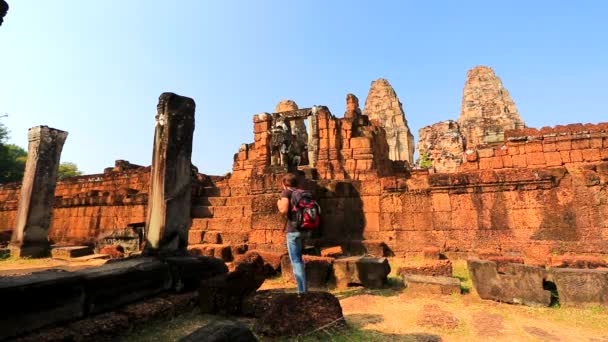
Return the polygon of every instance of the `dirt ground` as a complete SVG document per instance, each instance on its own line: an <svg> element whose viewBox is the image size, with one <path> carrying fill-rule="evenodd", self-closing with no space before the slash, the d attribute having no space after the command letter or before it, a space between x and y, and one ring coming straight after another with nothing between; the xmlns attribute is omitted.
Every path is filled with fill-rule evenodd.
<svg viewBox="0 0 608 342"><path fill-rule="evenodd" d="M421 342L444 341L565 341L608 342L608 307L567 308L559 307L543 308L504 304L480 299L471 287L465 261L456 261L454 265L454 276L461 278L465 294L448 296L434 295L420 295L403 288L395 274L391 273L389 288L377 290L355 288L344 291L332 291L339 299L349 328L345 330L327 329L314 335L291 340L304 341L411 341ZM175 341L218 317L194 312L165 323L143 327L127 337L126 341ZM279 277L266 281L261 289L276 289L283 288L287 291L294 291L294 285L286 283ZM400 261L391 260L393 271L397 268L392 265Z"/></svg>
<svg viewBox="0 0 608 342"><path fill-rule="evenodd" d="M300 341L413 341L423 342L438 341L568 341L608 342L608 307L567 308L561 307L539 308L505 304L480 299L472 288L465 261L454 261L454 276L461 278L464 294L447 296L435 295L420 295L405 289L394 272L403 261L391 259L392 272L389 278L390 287L377 290L354 288L343 291L332 291L339 299L349 328L338 330L327 329L316 334L296 339ZM175 341L219 317L211 315L202 315L196 310L166 321L153 322L138 328L121 340L128 341ZM69 263L55 259L33 260L9 260L0 260L0 277L27 273L44 268L60 268L69 270L102 264L107 260L92 260L86 263ZM265 281L261 289L283 289L294 292L295 285L286 283L279 277ZM242 319L250 324L252 320Z"/></svg>

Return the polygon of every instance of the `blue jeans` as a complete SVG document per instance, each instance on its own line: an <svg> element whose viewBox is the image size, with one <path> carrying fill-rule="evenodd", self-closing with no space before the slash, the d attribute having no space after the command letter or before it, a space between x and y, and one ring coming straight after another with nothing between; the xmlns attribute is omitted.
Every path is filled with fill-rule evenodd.
<svg viewBox="0 0 608 342"><path fill-rule="evenodd" d="M303 246L303 241L304 235L300 232L289 232L286 237L287 245L288 252L292 266L294 276L296 280L297 284L297 288L299 293L305 293L307 290L306 279L305 266L302 258Z"/></svg>

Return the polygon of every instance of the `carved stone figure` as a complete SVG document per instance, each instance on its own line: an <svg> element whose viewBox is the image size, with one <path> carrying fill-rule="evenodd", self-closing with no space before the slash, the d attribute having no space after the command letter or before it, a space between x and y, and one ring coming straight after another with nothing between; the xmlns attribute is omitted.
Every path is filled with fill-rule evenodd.
<svg viewBox="0 0 608 342"><path fill-rule="evenodd" d="M276 116L274 124L271 130L271 166L282 166L287 167L289 147L291 143L291 131L290 126L286 123L284 118L280 116Z"/></svg>

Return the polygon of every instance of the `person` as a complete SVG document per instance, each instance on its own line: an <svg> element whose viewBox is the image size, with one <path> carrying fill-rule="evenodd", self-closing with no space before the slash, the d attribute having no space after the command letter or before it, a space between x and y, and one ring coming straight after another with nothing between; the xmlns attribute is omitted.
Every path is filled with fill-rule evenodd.
<svg viewBox="0 0 608 342"><path fill-rule="evenodd" d="M287 222L285 228L288 253L292 266L294 276L296 280L298 293L304 293L307 291L305 267L302 257L303 249L303 243L306 233L298 231L296 222L295 222L291 208L293 207L292 198L294 191L298 190L300 185L299 178L295 173L287 173L282 179L282 185L283 189L281 193L280 198L277 202L279 212L287 217Z"/></svg>

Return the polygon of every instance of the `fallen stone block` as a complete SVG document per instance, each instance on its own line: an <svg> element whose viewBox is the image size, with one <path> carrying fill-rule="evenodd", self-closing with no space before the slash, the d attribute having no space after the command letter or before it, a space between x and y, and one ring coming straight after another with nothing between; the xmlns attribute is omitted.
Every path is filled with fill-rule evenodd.
<svg viewBox="0 0 608 342"><path fill-rule="evenodd" d="M86 313L96 313L116 308L123 305L164 291L171 287L171 276L169 270L169 266L153 258L133 258L106 264L102 266L81 270L74 273L83 277L86 295L85 309Z"/></svg>
<svg viewBox="0 0 608 342"><path fill-rule="evenodd" d="M197 289L200 284L201 280L211 278L228 272L228 269L226 265L222 260L216 258L203 256L201 257L173 257L165 258L164 260L168 265L170 270L172 282L171 289L176 292L183 292Z"/></svg>
<svg viewBox="0 0 608 342"><path fill-rule="evenodd" d="M180 339L179 342L226 342L230 341L247 342L257 342L258 340L249 328L242 323L234 321L224 320L211 321L212 322L197 330L187 336Z"/></svg>
<svg viewBox="0 0 608 342"><path fill-rule="evenodd" d="M320 254L320 255L324 257L328 257L337 258L343 256L344 254L343 250L341 246L333 246L335 247L330 247L321 249Z"/></svg>
<svg viewBox="0 0 608 342"><path fill-rule="evenodd" d="M261 286L265 279L264 274L264 263L260 255L254 252L248 252L245 259L241 261L234 271L201 281L199 289L199 305L203 313L239 314L241 311L241 305L244 297L254 292Z"/></svg>
<svg viewBox="0 0 608 342"><path fill-rule="evenodd" d="M491 256L487 258L487 260L495 262L497 265L497 271L500 273L505 273L507 269L508 264L514 263L519 264L524 264L524 260L522 257L510 256Z"/></svg>
<svg viewBox="0 0 608 342"><path fill-rule="evenodd" d="M571 305L571 306L592 304L593 305L608 305L608 270L569 269L567 268L556 268L551 270L552 277L557 289L560 305Z"/></svg>
<svg viewBox="0 0 608 342"><path fill-rule="evenodd" d="M127 316L129 320L132 324L137 324L154 319L163 318L167 319L173 317L175 313L172 303L162 298L152 298L147 300L127 305L119 310L119 312Z"/></svg>
<svg viewBox="0 0 608 342"><path fill-rule="evenodd" d="M547 271L541 267L519 264L507 264L503 274L498 272L497 264L493 261L470 259L467 262L470 276L477 292L482 299L490 299L502 302L514 304L522 304L532 306L549 306L551 302L551 295L550 291L544 289L543 283L547 277Z"/></svg>
<svg viewBox="0 0 608 342"><path fill-rule="evenodd" d="M68 259L85 256L88 255L93 254L93 249L88 246L71 246L65 247L52 247L51 254L52 258L61 259L67 260Z"/></svg>
<svg viewBox="0 0 608 342"><path fill-rule="evenodd" d="M401 276L404 275L419 275L438 276L451 277L453 272L452 264L450 260L434 260L421 265L411 266L403 266L398 269L397 274Z"/></svg>
<svg viewBox="0 0 608 342"><path fill-rule="evenodd" d="M79 319L84 315L85 293L81 275L57 270L48 270L27 275L11 277L0 277L0 298L5 309L0 311L0 340L7 339L16 335L23 334L48 325Z"/></svg>
<svg viewBox="0 0 608 342"><path fill-rule="evenodd" d="M258 253L262 258L264 262L264 273L266 277L273 276L277 274L281 271L281 261L285 253L280 253L263 251L259 250L252 250L251 252ZM235 268L244 258L244 256L238 256L235 260Z"/></svg>
<svg viewBox="0 0 608 342"><path fill-rule="evenodd" d="M110 339L127 331L130 327L129 318L125 315L119 313L111 312L86 318L72 323L66 327L73 332L79 341L101 341Z"/></svg>
<svg viewBox="0 0 608 342"><path fill-rule="evenodd" d="M124 256L124 248L120 245L107 245L101 248L100 247L99 253L108 255L110 258L114 259L123 258Z"/></svg>
<svg viewBox="0 0 608 342"><path fill-rule="evenodd" d="M188 311L192 309L196 306L198 299L198 291L193 291L177 294L172 294L168 295L165 299L170 302L173 306L176 314L182 313Z"/></svg>
<svg viewBox="0 0 608 342"><path fill-rule="evenodd" d="M357 256L357 255L362 256L362 255L374 257L383 257L387 256L387 248L386 244L382 241L378 240L351 240L343 244L343 250L347 252L349 256L350 255Z"/></svg>
<svg viewBox="0 0 608 342"><path fill-rule="evenodd" d="M585 256L567 255L562 256L555 256L551 257L550 261L549 266L555 268L568 268L587 269L604 268L608 267L608 262L598 257L594 256Z"/></svg>
<svg viewBox="0 0 608 342"><path fill-rule="evenodd" d="M416 293L427 294L439 294L444 295L457 294L461 294L460 280L456 278L439 276L413 275L403 275L404 284L408 290Z"/></svg>
<svg viewBox="0 0 608 342"><path fill-rule="evenodd" d="M345 325L342 309L338 300L334 295L326 292L308 292L303 294L287 293L278 294L269 298L265 293L261 297L266 299L265 310L252 310L257 318L254 327L254 331L262 335L273 337L292 337L312 332L321 328L340 327ZM255 306L250 302L256 302L255 295L251 298L248 298L250 305Z"/></svg>
<svg viewBox="0 0 608 342"><path fill-rule="evenodd" d="M232 253L230 245L222 244L199 244L197 245L189 245L187 248L190 254L194 256L204 256L217 258L226 261L224 262L232 261Z"/></svg>
<svg viewBox="0 0 608 342"><path fill-rule="evenodd" d="M435 260L440 259L441 251L442 250L438 247L426 247L424 248L423 249L423 257L426 259Z"/></svg>
<svg viewBox="0 0 608 342"><path fill-rule="evenodd" d="M327 287L331 279L332 271L333 258L304 255L303 260L305 265L306 279L308 288L322 288ZM293 274L293 270L290 259L288 255L284 255L281 260L281 272L284 280L291 283L296 283L295 278Z"/></svg>
<svg viewBox="0 0 608 342"><path fill-rule="evenodd" d="M345 288L352 285L361 285L370 288L380 288L385 286L388 282L387 277L391 269L387 258L359 257L348 257L334 260L333 268L337 288Z"/></svg>

